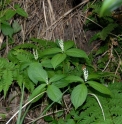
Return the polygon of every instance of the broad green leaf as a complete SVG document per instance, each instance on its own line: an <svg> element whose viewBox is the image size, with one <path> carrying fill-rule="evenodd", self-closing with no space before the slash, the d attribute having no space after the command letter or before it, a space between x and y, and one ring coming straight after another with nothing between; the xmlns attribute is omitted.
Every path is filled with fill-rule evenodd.
<svg viewBox="0 0 122 124"><path fill-rule="evenodd" d="M12 37L13 33L14 32L12 27L10 25L6 24L3 24L2 22L1 27L2 33L7 36L8 36Z"/></svg>
<svg viewBox="0 0 122 124"><path fill-rule="evenodd" d="M74 42L72 41L68 41L64 42L64 49L65 51L69 49L74 46Z"/></svg>
<svg viewBox="0 0 122 124"><path fill-rule="evenodd" d="M43 69L41 64L36 62L35 63L31 63L28 69L28 75L31 80L36 84L39 82L37 81L42 81L48 83L48 77L47 72Z"/></svg>
<svg viewBox="0 0 122 124"><path fill-rule="evenodd" d="M63 51L60 50L62 49L55 47L57 48L52 48L44 50L41 55L41 56L45 56L49 55L56 54Z"/></svg>
<svg viewBox="0 0 122 124"><path fill-rule="evenodd" d="M86 53L82 50L76 48L72 48L68 50L67 49L66 54L69 56L74 57L78 57L88 59L88 57Z"/></svg>
<svg viewBox="0 0 122 124"><path fill-rule="evenodd" d="M41 65L44 67L49 68L53 68L52 63L51 65L51 60L49 59L45 59L47 60L42 60Z"/></svg>
<svg viewBox="0 0 122 124"><path fill-rule="evenodd" d="M35 97L43 92L44 92L46 85L47 84L42 84L40 85L36 88L34 90L30 96L29 97L28 101L29 101ZM33 103L39 100L44 94L43 94L39 96L32 101L32 103Z"/></svg>
<svg viewBox="0 0 122 124"><path fill-rule="evenodd" d="M103 16L107 14L105 13L110 13L110 11L112 11L116 9L122 5L122 0L104 0L103 3L103 4L100 11L100 16Z"/></svg>
<svg viewBox="0 0 122 124"><path fill-rule="evenodd" d="M68 76L64 79L67 80L71 83L76 82L84 82L82 78L78 76L72 75Z"/></svg>
<svg viewBox="0 0 122 124"><path fill-rule="evenodd" d="M16 33L20 31L21 29L21 27L17 21L14 21L13 25L12 23L13 30L14 28L14 33Z"/></svg>
<svg viewBox="0 0 122 124"><path fill-rule="evenodd" d="M58 74L54 75L51 79L50 77L49 83L58 81L65 77L65 75L61 74Z"/></svg>
<svg viewBox="0 0 122 124"><path fill-rule="evenodd" d="M88 80L95 79L99 79L101 76L100 75L96 73L91 73L93 74L89 74L88 79Z"/></svg>
<svg viewBox="0 0 122 124"><path fill-rule="evenodd" d="M54 102L56 102L60 104L61 104L62 93L59 88L54 85L48 85L47 92L48 97Z"/></svg>
<svg viewBox="0 0 122 124"><path fill-rule="evenodd" d="M51 83L53 84L57 87L59 88L63 88L69 85L70 82L68 80L62 79L58 81Z"/></svg>
<svg viewBox="0 0 122 124"><path fill-rule="evenodd" d="M51 61L52 65L54 69L62 62L65 60L66 56L66 54L58 54L54 56Z"/></svg>
<svg viewBox="0 0 122 124"><path fill-rule="evenodd" d="M87 88L85 85L86 84L81 84L77 86L73 89L73 90L71 94L71 101L73 104L75 108L76 109L83 104L86 99L87 95L87 91L88 93Z"/></svg>
<svg viewBox="0 0 122 124"><path fill-rule="evenodd" d="M16 12L18 14L24 17L28 17L28 15L25 11L24 9L17 7Z"/></svg>
<svg viewBox="0 0 122 124"><path fill-rule="evenodd" d="M6 20L10 20L16 13L16 11L11 9L8 9L5 14L5 16Z"/></svg>
<svg viewBox="0 0 122 124"><path fill-rule="evenodd" d="M104 85L94 81L87 81L87 82L91 87L100 92L104 94L111 95L112 97L112 94L110 90L105 86Z"/></svg>

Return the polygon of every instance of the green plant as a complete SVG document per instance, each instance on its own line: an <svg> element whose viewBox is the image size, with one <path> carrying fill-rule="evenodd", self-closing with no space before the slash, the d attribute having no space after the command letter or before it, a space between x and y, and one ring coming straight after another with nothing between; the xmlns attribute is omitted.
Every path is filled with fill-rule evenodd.
<svg viewBox="0 0 122 124"><path fill-rule="evenodd" d="M90 61L87 55L84 51L81 50L76 48L73 41L68 41L64 42L61 40L57 40L54 44L54 42L45 41L37 39L32 39L32 43L24 44L14 47L10 52L9 50L8 59L11 62L7 62L10 67L10 63L14 64L9 72L12 75L9 77L12 77L9 84L12 84L13 81L18 83L21 89L23 84L28 90L29 90L31 94L28 100L32 100L34 97L38 96L37 98L32 101L32 103L36 102L40 99L41 99L44 94L39 96L38 95L44 92L47 94L48 98L54 102L58 103L62 105L62 103L63 91L68 88L69 90L66 92L71 95L71 101L75 108L76 109L77 109L85 102L90 89L93 88L95 92L96 90L101 93L106 94L111 96L112 95L110 91L107 87L102 84L99 83L101 78L106 75L107 77L107 74L101 73L96 73L92 66ZM1 92L3 89L4 93L4 97L6 94L10 85L7 85L9 83L6 83L6 85L7 89L4 89L4 87L1 87ZM5 68L3 64L2 63L1 72ZM44 44L45 42L46 46L42 46L41 44L45 45ZM33 41L35 45L36 43L36 48L33 44ZM3 78L2 74L0 78ZM83 65L86 64L86 66Z"/></svg>
<svg viewBox="0 0 122 124"><path fill-rule="evenodd" d="M28 16L26 12L25 13L24 9L21 8L20 5L14 5L14 8L7 7L9 6L7 5L11 2L8 0L4 0L6 1L1 1L0 6L1 10L0 8L0 33L1 31L3 35L8 38L9 44L11 40L12 42L13 40L13 35L21 30L21 27L19 23L15 20L14 19L15 16L18 15L23 17L27 17ZM1 42L2 44L2 41Z"/></svg>
<svg viewBox="0 0 122 124"><path fill-rule="evenodd" d="M103 1L103 4L101 8L100 14L101 16L107 15L108 13L110 13L110 11L112 11L116 9L122 5L122 1L121 0L112 1L112 0L105 0L105 1ZM106 14L107 13L107 14Z"/></svg>
<svg viewBox="0 0 122 124"><path fill-rule="evenodd" d="M115 11L113 12L108 13L106 12L104 16L100 16L100 13L102 5L102 1L98 0L95 3L89 2L88 5L87 5L90 13L87 19L85 27L86 30L97 30L97 34L93 35L89 42L91 43L92 42L96 41L95 47L94 47L92 52L90 54L90 59L92 59L93 60L95 65L97 65L96 68L97 70L113 72L116 75L118 75L120 81L121 76L120 78L119 76L121 72L121 39L121 32L122 28L121 23L119 20L121 20L121 14ZM116 78L109 78L109 80L113 80L114 83L115 79ZM99 43L100 45L101 46L97 47ZM113 2L114 4L118 1L115 1L115 3ZM108 0L104 1L106 2ZM107 11L106 8L105 10ZM110 5L111 7L111 4ZM97 28L94 28L95 27Z"/></svg>
<svg viewBox="0 0 122 124"><path fill-rule="evenodd" d="M113 97L111 98L108 96L104 96L104 95L97 92L96 93L103 107L103 108L105 115L105 119L104 121L103 116L100 108L94 97L88 96L86 100L85 104L84 104L77 110L72 109L69 114L66 115L65 119L63 119L59 118L59 120L51 118L50 116L45 117L45 120L51 124L71 124L69 123L76 124L109 124L120 124L121 122L122 114L121 116L122 109L121 100L120 100L122 96L122 84L120 83L115 83L113 84L109 84L108 87L112 92L113 93ZM92 90L91 91L92 93Z"/></svg>

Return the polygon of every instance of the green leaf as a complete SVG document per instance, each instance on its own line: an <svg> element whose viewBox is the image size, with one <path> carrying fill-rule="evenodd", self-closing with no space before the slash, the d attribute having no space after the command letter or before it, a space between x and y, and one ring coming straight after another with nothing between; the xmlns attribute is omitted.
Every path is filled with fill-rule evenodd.
<svg viewBox="0 0 122 124"><path fill-rule="evenodd" d="M41 64L36 62L35 63L31 63L28 69L28 75L31 80L32 80L36 85L38 81L42 81L48 83L48 77L47 72L43 69Z"/></svg>
<svg viewBox="0 0 122 124"><path fill-rule="evenodd" d="M64 42L64 49L65 51L69 49L74 46L74 42L72 41L68 41Z"/></svg>
<svg viewBox="0 0 122 124"><path fill-rule="evenodd" d="M63 94L62 93L59 88L54 85L48 85L47 92L48 97L54 102L56 102L60 104L61 104L61 99Z"/></svg>
<svg viewBox="0 0 122 124"><path fill-rule="evenodd" d="M96 73L91 73L93 74L89 74L88 79L88 80L95 79L99 79L101 76L100 75Z"/></svg>
<svg viewBox="0 0 122 124"><path fill-rule="evenodd" d="M61 74L56 74L58 75L54 75L51 79L50 77L49 83L58 81L65 77L65 75Z"/></svg>
<svg viewBox="0 0 122 124"><path fill-rule="evenodd" d="M0 93L3 89L3 82L4 81L0 80Z"/></svg>
<svg viewBox="0 0 122 124"><path fill-rule="evenodd" d="M84 82L82 78L78 76L72 75L68 76L64 79L66 80L70 82L70 83L77 82Z"/></svg>
<svg viewBox="0 0 122 124"><path fill-rule="evenodd" d="M74 120L75 119L67 119L67 122L64 124L76 124Z"/></svg>
<svg viewBox="0 0 122 124"><path fill-rule="evenodd" d="M102 40L104 40L108 37L109 33L115 29L115 28L119 25L115 23L111 23L109 24L104 28L103 29L100 33L99 31L99 35Z"/></svg>
<svg viewBox="0 0 122 124"><path fill-rule="evenodd" d="M5 14L5 16L6 20L10 20L16 13L15 10L9 9L8 9Z"/></svg>
<svg viewBox="0 0 122 124"><path fill-rule="evenodd" d="M24 17L28 17L28 15L24 10L24 9L17 7L16 9L16 13Z"/></svg>
<svg viewBox="0 0 122 124"><path fill-rule="evenodd" d="M56 54L63 51L60 50L62 49L55 47L57 48L52 48L44 50L41 54L41 56L45 56L49 55Z"/></svg>
<svg viewBox="0 0 122 124"><path fill-rule="evenodd" d="M82 50L76 48L72 48L68 50L67 49L66 54L69 56L74 57L78 57L88 59L88 57L86 53Z"/></svg>
<svg viewBox="0 0 122 124"><path fill-rule="evenodd" d="M7 36L8 36L12 37L13 33L14 32L12 27L10 25L6 24L3 24L2 22L1 27L2 33Z"/></svg>
<svg viewBox="0 0 122 124"><path fill-rule="evenodd" d="M7 69L6 69L4 70L3 71L3 83L2 81L3 85L4 97L5 99L7 92L9 88L12 83L13 79L12 71L11 71Z"/></svg>
<svg viewBox="0 0 122 124"><path fill-rule="evenodd" d="M43 92L44 92L46 85L47 84L42 84L40 85L35 89L34 90L30 96L29 97L28 101L29 101L35 97ZM44 94L43 94L39 96L32 101L32 103L33 103L39 100Z"/></svg>
<svg viewBox="0 0 122 124"><path fill-rule="evenodd" d="M58 81L51 83L53 84L57 87L59 88L63 88L69 85L70 82L68 80L62 79Z"/></svg>
<svg viewBox="0 0 122 124"><path fill-rule="evenodd" d="M20 31L21 30L21 26L19 25L17 21L13 21L15 22L12 24L13 30L14 28L14 33L16 33Z"/></svg>
<svg viewBox="0 0 122 124"><path fill-rule="evenodd" d="M86 88L85 84L81 84L77 86L73 89L73 90L71 94L71 101L73 104L75 108L76 109L83 104L86 99L87 95L87 86Z"/></svg>
<svg viewBox="0 0 122 124"><path fill-rule="evenodd" d="M62 62L65 60L66 56L66 54L58 54L54 56L51 61L52 65L54 69Z"/></svg>
<svg viewBox="0 0 122 124"><path fill-rule="evenodd" d="M49 59L45 59L47 60L42 60L41 65L44 67L49 68L53 68L52 63L51 65L51 60Z"/></svg>
<svg viewBox="0 0 122 124"><path fill-rule="evenodd" d="M110 90L105 86L104 85L94 81L87 81L87 82L91 87L100 92L104 94L106 94L112 96L112 94Z"/></svg>
<svg viewBox="0 0 122 124"><path fill-rule="evenodd" d="M114 10L121 6L122 4L122 0L104 0L103 3L103 4L100 11L100 16L103 16L107 14L105 13L109 13L109 12Z"/></svg>

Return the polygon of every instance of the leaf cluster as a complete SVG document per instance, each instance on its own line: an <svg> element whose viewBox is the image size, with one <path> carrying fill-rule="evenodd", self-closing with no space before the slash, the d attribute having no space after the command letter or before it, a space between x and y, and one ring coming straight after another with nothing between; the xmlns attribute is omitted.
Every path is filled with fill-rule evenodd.
<svg viewBox="0 0 122 124"><path fill-rule="evenodd" d="M64 120L63 119L55 120L52 117L50 120L46 119L51 117L49 116L48 116L44 119L51 123L52 124L65 124L63 123L71 124L69 123L76 124L108 124L112 124L112 123L116 124L120 124L121 122L122 114L121 116L122 110L121 100L122 96L122 84L117 82L118 83L110 84L109 83L108 88L112 91L113 95L113 97L111 98L108 96L105 97L104 95L98 93L97 95L102 105L105 115L105 119L104 121L103 116L100 108L98 103L97 103L95 98L90 96L87 97L85 104L84 104L77 110L73 110L73 108L67 116L66 116Z"/></svg>
<svg viewBox="0 0 122 124"><path fill-rule="evenodd" d="M25 13L24 9L22 9L19 5L15 5L14 8L11 9L11 8L6 7L2 9L1 8L0 15L0 30L2 31L3 35L8 36L11 38L12 38L12 35L20 31L21 29L21 27L17 21L14 21L11 25L10 20L17 14L23 17L27 17L28 16L26 12ZM5 3L1 3L3 4ZM3 6L5 5L1 5Z"/></svg>

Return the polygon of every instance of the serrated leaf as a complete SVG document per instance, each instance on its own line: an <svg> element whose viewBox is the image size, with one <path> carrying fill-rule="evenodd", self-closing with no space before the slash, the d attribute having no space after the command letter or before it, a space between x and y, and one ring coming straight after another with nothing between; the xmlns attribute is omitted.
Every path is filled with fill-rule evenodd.
<svg viewBox="0 0 122 124"><path fill-rule="evenodd" d="M90 41L90 43L97 40L99 37L99 33L95 33L90 39L89 43Z"/></svg>
<svg viewBox="0 0 122 124"><path fill-rule="evenodd" d="M17 7L16 12L18 14L24 17L28 17L28 15L25 11L24 9Z"/></svg>
<svg viewBox="0 0 122 124"><path fill-rule="evenodd" d="M74 46L74 42L72 41L68 41L64 42L64 49L65 51L69 49Z"/></svg>
<svg viewBox="0 0 122 124"><path fill-rule="evenodd" d="M44 92L46 85L47 84L42 84L40 85L36 88L34 90L31 95L30 95L28 100L30 101L32 99L43 92ZM39 100L44 94L43 94L39 96L32 101L32 103L33 103Z"/></svg>
<svg viewBox="0 0 122 124"><path fill-rule="evenodd" d="M61 99L63 94L62 93L59 88L54 85L48 85L47 92L48 97L54 102L56 102L60 104L61 104Z"/></svg>
<svg viewBox="0 0 122 124"><path fill-rule="evenodd" d="M104 28L103 29L99 34L100 34L100 38L103 40L105 40L110 32L114 30L118 25L115 23L111 23L109 24Z"/></svg>
<svg viewBox="0 0 122 124"><path fill-rule="evenodd" d="M110 90L105 86L104 85L94 81L87 81L87 82L91 87L100 92L104 94L106 94L112 96L112 94Z"/></svg>
<svg viewBox="0 0 122 124"><path fill-rule="evenodd" d="M86 84L81 84L77 86L73 89L73 90L71 94L71 101L73 104L75 108L76 109L83 104L86 99L87 95L87 91L88 93L87 88L85 85Z"/></svg>
<svg viewBox="0 0 122 124"><path fill-rule="evenodd" d="M67 49L66 54L69 56L74 57L78 57L88 59L88 57L86 53L82 50L76 48L72 48L68 50Z"/></svg>
<svg viewBox="0 0 122 124"><path fill-rule="evenodd" d="M54 69L62 62L65 60L66 56L66 54L58 54L56 55L52 58L51 63Z"/></svg>
<svg viewBox="0 0 122 124"><path fill-rule="evenodd" d="M21 27L17 21L14 21L14 23L12 25L14 32L15 33L19 32L21 29Z"/></svg>
<svg viewBox="0 0 122 124"><path fill-rule="evenodd" d="M57 48L52 48L44 50L41 54L41 56L45 56L49 55L56 54L60 52L62 52L62 50L61 49L56 47Z"/></svg>
<svg viewBox="0 0 122 124"><path fill-rule="evenodd" d="M58 75L54 75L51 79L50 77L49 83L58 81L65 77L65 75L61 74L56 74Z"/></svg>
<svg viewBox="0 0 122 124"><path fill-rule="evenodd" d="M5 14L5 16L6 20L10 20L16 13L16 11L11 9L8 9Z"/></svg>
<svg viewBox="0 0 122 124"><path fill-rule="evenodd" d="M66 80L70 82L70 83L77 82L84 82L82 78L78 76L72 75L68 76L64 79Z"/></svg>
<svg viewBox="0 0 122 124"><path fill-rule="evenodd" d="M36 84L39 82L37 81L42 81L46 83L48 83L48 77L47 72L43 69L41 64L39 63L34 62L36 63L31 63L28 69L28 75L31 80Z"/></svg>
<svg viewBox="0 0 122 124"><path fill-rule="evenodd" d="M0 80L0 93L3 89L3 82L4 81Z"/></svg>
<svg viewBox="0 0 122 124"><path fill-rule="evenodd" d="M76 124L74 120L75 119L67 119L67 122L64 124Z"/></svg>
<svg viewBox="0 0 122 124"><path fill-rule="evenodd" d="M1 27L2 33L7 36L13 37L12 36L14 32L13 29L10 25L6 24L3 24L2 22Z"/></svg>
<svg viewBox="0 0 122 124"><path fill-rule="evenodd" d="M8 90L11 84L12 84L13 78L12 71L11 71L7 69L5 70L3 70L3 84L4 98L5 98Z"/></svg>

